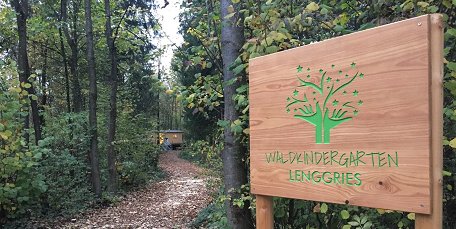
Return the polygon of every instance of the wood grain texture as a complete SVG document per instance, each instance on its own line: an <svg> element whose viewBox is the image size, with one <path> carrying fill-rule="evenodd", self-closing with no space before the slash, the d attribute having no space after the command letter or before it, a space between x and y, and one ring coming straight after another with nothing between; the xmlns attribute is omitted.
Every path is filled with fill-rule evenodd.
<svg viewBox="0 0 456 229"><path fill-rule="evenodd" d="M256 195L256 228L261 229L273 229L273 198L269 196Z"/></svg>
<svg viewBox="0 0 456 229"><path fill-rule="evenodd" d="M443 148L442 144L443 128L443 93L442 89L443 85L443 24L442 15L438 14L434 14L430 16L430 35L431 77L431 122L432 126L431 132L432 136L431 147L431 184L432 212L430 215L416 214L415 229L424 229L433 228L437 229L442 228L443 214L443 208L442 204L443 194L442 180L443 160Z"/></svg>
<svg viewBox="0 0 456 229"><path fill-rule="evenodd" d="M427 214L431 213L430 170L431 137L430 54L430 26L429 15L423 16L352 34L257 58L250 61L250 118L251 176L252 194L312 200L379 208L400 210ZM338 69L353 75L357 72L362 72L365 78L356 80L345 89L350 93L359 92L356 98L364 102L358 107L359 113L351 120L343 123L331 130L330 144L316 144L315 127L309 123L293 117L293 111L286 113L287 99L300 84L296 77L305 78L309 66L310 82L318 83L319 69L324 69L333 80L339 79L344 80L338 73ZM348 153L356 151L398 153L399 167L374 167L370 163L348 168L337 165L315 165L267 163L265 154L277 151L287 154L291 152L330 151L335 150L341 153ZM295 170L346 173L346 172L361 173L362 186L300 182L289 182L289 170ZM346 96L339 93L331 99L344 102ZM300 65L304 68L303 73L297 73L296 67ZM300 92L311 94L307 89L299 88ZM349 67L352 62L356 63L356 69Z"/></svg>

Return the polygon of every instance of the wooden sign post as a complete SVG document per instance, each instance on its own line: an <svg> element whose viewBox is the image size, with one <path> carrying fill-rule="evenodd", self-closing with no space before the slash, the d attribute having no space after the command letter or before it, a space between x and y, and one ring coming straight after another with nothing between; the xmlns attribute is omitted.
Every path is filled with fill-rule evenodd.
<svg viewBox="0 0 456 229"><path fill-rule="evenodd" d="M443 98L442 94L443 60L443 32L441 15L425 15L419 17L327 40L286 51L257 58L250 60L250 104L251 190L257 197L257 228L273 228L273 196L319 201L404 211L416 213L416 228L442 228L442 122Z"/></svg>

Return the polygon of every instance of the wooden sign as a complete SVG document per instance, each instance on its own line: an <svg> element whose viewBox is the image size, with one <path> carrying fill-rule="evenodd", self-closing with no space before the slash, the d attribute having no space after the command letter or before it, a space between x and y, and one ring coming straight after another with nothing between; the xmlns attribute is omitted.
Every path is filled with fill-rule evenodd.
<svg viewBox="0 0 456 229"><path fill-rule="evenodd" d="M441 143L441 98L442 56L438 56L442 49L441 24L432 23L432 14L411 19L269 55L252 59L250 63L250 124L251 192L263 196L274 196L406 211L427 214L432 213L431 188L436 182L435 178L441 176L441 167L438 175L433 171L431 156L442 152L433 152ZM433 132L433 124L439 125Z"/></svg>

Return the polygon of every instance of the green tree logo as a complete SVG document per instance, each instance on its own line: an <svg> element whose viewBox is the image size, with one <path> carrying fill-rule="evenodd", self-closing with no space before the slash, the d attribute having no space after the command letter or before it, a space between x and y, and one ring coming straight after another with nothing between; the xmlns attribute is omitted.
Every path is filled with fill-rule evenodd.
<svg viewBox="0 0 456 229"><path fill-rule="evenodd" d="M303 72L303 68L300 64L297 68L297 73L306 75L306 79L298 77L300 84L293 92L293 96L287 97L286 113L294 112L294 118L303 120L315 126L316 144L330 144L330 131L337 126L354 118L359 112L359 107L363 105L363 101L358 99L359 91L355 89L348 90L348 86L357 79L364 79L364 74L356 71L356 63L352 62L350 72L356 72L353 76L340 70L335 73L337 76L328 76L326 71L319 69L319 76L315 77L311 77L311 69L307 67L307 73ZM344 99L346 101L340 101L331 98L336 94L340 94L340 100ZM336 65L332 65L331 68L334 69Z"/></svg>

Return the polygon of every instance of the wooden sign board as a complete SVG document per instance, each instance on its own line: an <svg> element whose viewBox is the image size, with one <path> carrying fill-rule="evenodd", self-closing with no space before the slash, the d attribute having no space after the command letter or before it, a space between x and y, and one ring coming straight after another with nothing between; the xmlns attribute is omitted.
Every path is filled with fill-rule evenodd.
<svg viewBox="0 0 456 229"><path fill-rule="evenodd" d="M252 59L250 63L250 120L251 192L258 195L283 197L406 211L427 214L431 214L431 146L433 141L431 128L432 100L431 88L432 64L432 49L442 49L432 43L430 14L411 19L269 55ZM441 146L441 138L436 139Z"/></svg>

